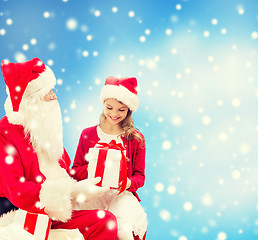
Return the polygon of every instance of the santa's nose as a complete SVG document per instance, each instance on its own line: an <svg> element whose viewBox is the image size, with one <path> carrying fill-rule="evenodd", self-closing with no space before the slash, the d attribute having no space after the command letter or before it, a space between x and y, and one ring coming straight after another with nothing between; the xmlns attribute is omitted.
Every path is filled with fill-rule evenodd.
<svg viewBox="0 0 258 240"><path fill-rule="evenodd" d="M46 96L45 94L44 100L48 102L52 100L56 100L57 98L56 94L52 91L54 90L50 90L48 94Z"/></svg>
<svg viewBox="0 0 258 240"><path fill-rule="evenodd" d="M51 94L50 100L56 100L57 98L56 94L51 90L52 92L52 96Z"/></svg>

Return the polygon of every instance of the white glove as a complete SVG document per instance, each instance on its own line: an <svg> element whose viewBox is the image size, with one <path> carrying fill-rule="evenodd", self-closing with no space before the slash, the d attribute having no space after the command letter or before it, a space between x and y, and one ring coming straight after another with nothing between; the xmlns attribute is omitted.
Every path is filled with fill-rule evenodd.
<svg viewBox="0 0 258 240"><path fill-rule="evenodd" d="M105 193L109 191L111 189L108 187L100 187L95 185L101 181L101 177L97 177L92 179L87 179L80 181L76 182L73 187L72 196L76 202L81 203L97 198L101 196Z"/></svg>

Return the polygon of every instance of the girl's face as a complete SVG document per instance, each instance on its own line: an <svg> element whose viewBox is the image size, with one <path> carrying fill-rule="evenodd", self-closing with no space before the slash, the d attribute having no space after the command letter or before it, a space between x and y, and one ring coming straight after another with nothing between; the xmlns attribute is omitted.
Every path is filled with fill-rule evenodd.
<svg viewBox="0 0 258 240"><path fill-rule="evenodd" d="M119 124L122 121L126 118L128 111L128 107L115 99L111 98L108 98L104 103L104 114L108 122L109 123L113 125Z"/></svg>

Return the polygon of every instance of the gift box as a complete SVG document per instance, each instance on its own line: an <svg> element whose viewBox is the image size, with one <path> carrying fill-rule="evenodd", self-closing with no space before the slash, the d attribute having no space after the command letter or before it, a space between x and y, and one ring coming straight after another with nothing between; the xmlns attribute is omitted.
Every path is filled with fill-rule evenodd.
<svg viewBox="0 0 258 240"><path fill-rule="evenodd" d="M101 182L97 185L104 186L114 188L118 188L121 181L122 182L121 187L119 194L124 191L126 187L127 175L127 165L126 158L124 152L125 149L120 142L118 145L113 139L110 143L98 143L94 148L90 148L86 158L89 163L88 168L88 177L89 179L97 177L102 177Z"/></svg>
<svg viewBox="0 0 258 240"><path fill-rule="evenodd" d="M25 230L32 234L36 239L41 240L47 240L48 238L51 225L51 219L47 216L49 215L33 213L29 212L20 209L16 211L14 219L14 223L20 226Z"/></svg>

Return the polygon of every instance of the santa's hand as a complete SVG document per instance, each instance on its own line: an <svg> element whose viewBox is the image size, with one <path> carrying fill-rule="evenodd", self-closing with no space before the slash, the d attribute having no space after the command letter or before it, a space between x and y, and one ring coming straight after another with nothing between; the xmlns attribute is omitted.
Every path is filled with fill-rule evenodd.
<svg viewBox="0 0 258 240"><path fill-rule="evenodd" d="M105 193L111 189L108 187L100 187L95 185L101 181L101 177L95 177L97 178L90 179L86 179L75 183L74 188L73 186L72 196L78 203L82 203L86 201L89 201L96 198L101 196Z"/></svg>

